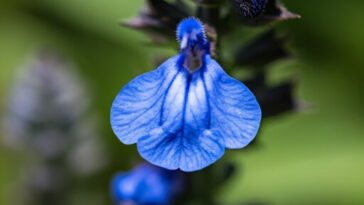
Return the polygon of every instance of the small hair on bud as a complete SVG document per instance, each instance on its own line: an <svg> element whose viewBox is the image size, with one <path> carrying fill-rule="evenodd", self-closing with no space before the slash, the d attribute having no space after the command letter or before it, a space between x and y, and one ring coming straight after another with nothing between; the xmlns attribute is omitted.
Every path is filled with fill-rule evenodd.
<svg viewBox="0 0 364 205"><path fill-rule="evenodd" d="M189 17L181 21L177 27L177 38L179 42L181 42L183 38L183 36L187 34L188 35L194 34L195 35L202 38L202 39L206 40L206 36L205 31L203 24L198 18L194 17Z"/></svg>

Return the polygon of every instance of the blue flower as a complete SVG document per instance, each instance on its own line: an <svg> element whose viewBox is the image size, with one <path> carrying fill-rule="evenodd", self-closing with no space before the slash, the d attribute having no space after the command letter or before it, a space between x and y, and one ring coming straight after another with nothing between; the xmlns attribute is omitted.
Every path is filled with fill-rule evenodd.
<svg viewBox="0 0 364 205"><path fill-rule="evenodd" d="M213 163L223 156L225 148L236 149L242 148L249 144L257 134L261 119L261 109L255 97L247 87L239 81L227 75L218 63L211 58L209 46L202 23L193 17L184 20L178 25L177 36L180 46L180 53L166 61L155 70L137 77L126 85L117 96L113 103L111 110L111 124L114 132L124 144L132 144L137 143L138 151L142 157L153 164L172 170L177 169L185 171L194 171L199 170Z"/></svg>
<svg viewBox="0 0 364 205"><path fill-rule="evenodd" d="M118 205L122 204L149 205L164 205L171 204L172 200L180 193L183 188L183 179L181 173L176 171L172 171L153 166L145 163L138 166L129 172L119 173L112 179L111 187L111 191L114 202Z"/></svg>

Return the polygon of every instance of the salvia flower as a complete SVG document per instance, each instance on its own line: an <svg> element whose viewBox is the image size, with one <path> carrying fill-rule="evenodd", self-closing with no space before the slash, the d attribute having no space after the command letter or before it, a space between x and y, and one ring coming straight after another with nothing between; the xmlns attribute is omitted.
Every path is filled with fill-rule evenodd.
<svg viewBox="0 0 364 205"><path fill-rule="evenodd" d="M23 204L68 204L64 201L74 194L74 189L70 189L74 180L83 181L87 175L95 174L104 169L107 162L106 153L102 143L98 138L98 131L93 123L94 119L89 104L89 99L87 89L75 71L73 64L53 51L46 49L38 53L21 69L18 77L9 93L4 118L4 127L6 131L4 138L5 144L21 151L32 157L33 163L20 173L25 175L17 184L25 189L16 189L17 193L25 196L19 197L27 201Z"/></svg>
<svg viewBox="0 0 364 205"><path fill-rule="evenodd" d="M7 133L7 143L15 146L28 145L25 147L33 149L43 157L49 159L60 157L64 153L71 142L73 137L77 135L74 131L78 130L78 125L83 119L82 117L87 109L87 98L79 82L76 74L72 72L70 63L63 59L56 53L45 50L40 52L31 62L22 69L18 79L15 81L14 86L10 92L5 120Z"/></svg>
<svg viewBox="0 0 364 205"><path fill-rule="evenodd" d="M180 46L180 53L166 61L155 70L137 77L126 85L117 96L113 103L111 110L111 124L115 133L124 144L132 144L137 143L138 151L143 158L156 165L169 169L180 169L184 171L194 171L199 170L213 163L223 156L225 148L236 149L242 148L249 144L257 134L261 118L261 109L255 97L245 85L226 74L223 69L210 55L209 43L205 35L205 31L201 22L194 18L187 18L178 25L177 36Z"/></svg>
<svg viewBox="0 0 364 205"><path fill-rule="evenodd" d="M165 205L170 204L173 200L183 189L183 176L180 172L168 170L145 163L136 167L129 172L123 172L116 174L111 183L111 192L114 203L118 205L122 204L135 205Z"/></svg>

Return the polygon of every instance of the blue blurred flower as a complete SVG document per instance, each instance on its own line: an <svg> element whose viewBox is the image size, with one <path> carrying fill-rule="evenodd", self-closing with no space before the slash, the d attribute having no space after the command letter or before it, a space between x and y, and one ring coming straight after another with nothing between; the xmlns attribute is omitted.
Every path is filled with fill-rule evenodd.
<svg viewBox="0 0 364 205"><path fill-rule="evenodd" d="M249 144L258 132L261 118L261 109L255 97L247 87L239 81L227 75L221 67L210 55L210 45L206 37L204 28L201 22L194 18L189 18L182 21L177 27L177 36L180 46L180 53L166 61L155 70L139 76L130 82L123 88L114 101L111 110L111 124L115 133L124 144L132 144L137 143L138 150L142 157L153 164L169 169L180 169L184 171L193 171L201 169L213 163L223 155L225 148L235 149L242 148Z"/></svg>
<svg viewBox="0 0 364 205"><path fill-rule="evenodd" d="M112 195L114 202L118 205L122 204L153 205L162 205L171 204L172 200L180 193L183 188L183 179L181 173L177 171L168 170L151 165L146 163L138 166L129 172L125 172L119 173L114 177L112 181L111 188Z"/></svg>

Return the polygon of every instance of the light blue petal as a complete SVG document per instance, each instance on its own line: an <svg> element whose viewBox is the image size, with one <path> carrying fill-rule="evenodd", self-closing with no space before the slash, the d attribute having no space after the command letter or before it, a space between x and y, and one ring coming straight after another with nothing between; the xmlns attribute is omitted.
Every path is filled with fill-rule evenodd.
<svg viewBox="0 0 364 205"><path fill-rule="evenodd" d="M260 125L261 117L261 109L255 97L245 85L239 81L227 75L218 63L209 56L206 56L206 60L207 68L204 74L204 82L205 82L209 97L209 101L211 113L211 129L215 129L219 131L223 137L227 148L234 149L245 147L247 145L253 140L257 133Z"/></svg>
<svg viewBox="0 0 364 205"><path fill-rule="evenodd" d="M155 70L136 78L126 86L116 98L112 108L111 120L114 131L123 143L128 144L137 142L139 152L143 158L156 165L169 169L180 169L184 171L195 171L203 168L213 163L223 155L225 148L241 148L247 145L256 135L260 124L261 112L259 105L254 96L245 85L227 75L220 66L207 54L205 60L206 66L190 74L188 70L183 68L178 56L172 58Z"/></svg>
<svg viewBox="0 0 364 205"><path fill-rule="evenodd" d="M160 122L160 113L164 97L169 88L171 83L176 76L178 69L176 65L179 56L175 56L164 63L158 68L156 70L149 72L137 77L130 82L122 89L113 102L111 110L111 123L113 131L124 144L131 144L136 143L139 138L148 134L151 129L157 127Z"/></svg>
<svg viewBox="0 0 364 205"><path fill-rule="evenodd" d="M147 135L139 139L138 144L138 150L142 157L154 164L170 169L180 169L184 171L195 171L203 168L211 164L220 158L224 152L224 142L223 138L217 130L210 129L210 112L207 93L203 80L203 69L190 74L184 69L182 69L172 83L171 88L166 96L162 111L162 121L161 126L154 129Z"/></svg>
<svg viewBox="0 0 364 205"><path fill-rule="evenodd" d="M217 133L207 130L201 133L196 133L188 135L183 135L183 132L174 133L170 133L160 128L156 128L148 135L139 139L138 146L138 150L143 158L156 165L169 169L180 169L187 172L199 170L213 163L220 158L224 153L224 149L223 138Z"/></svg>

